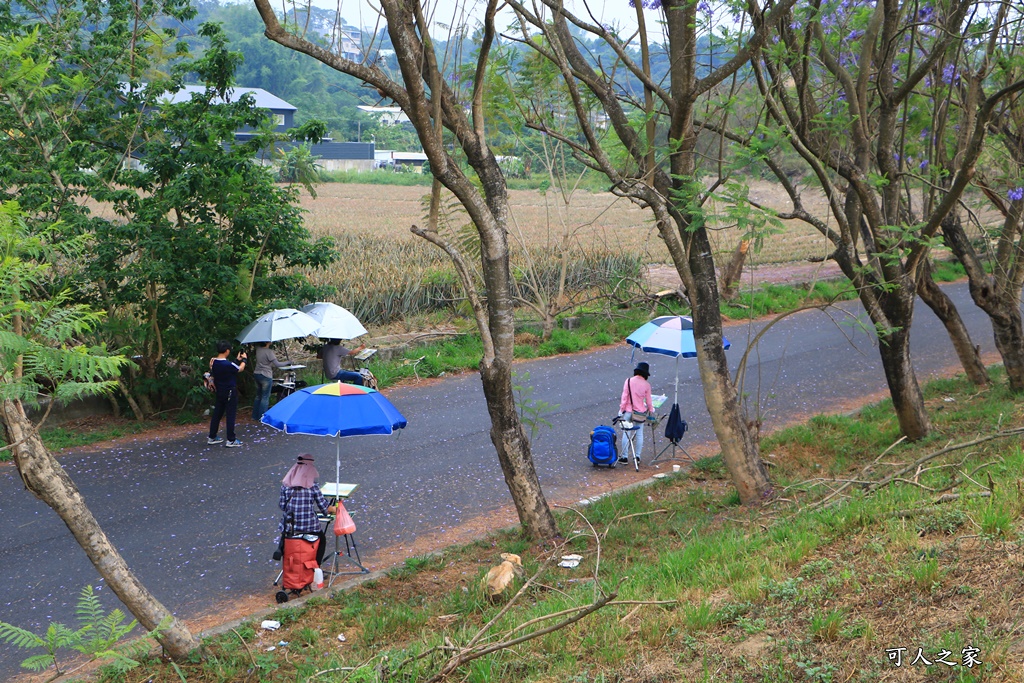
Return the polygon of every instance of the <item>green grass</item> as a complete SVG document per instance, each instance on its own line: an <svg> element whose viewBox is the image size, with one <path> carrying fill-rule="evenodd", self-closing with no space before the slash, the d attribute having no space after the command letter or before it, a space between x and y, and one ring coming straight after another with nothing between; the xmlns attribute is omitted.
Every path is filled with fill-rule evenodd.
<svg viewBox="0 0 1024 683"><path fill-rule="evenodd" d="M388 170L360 171L327 171L321 172L322 182L329 182L357 184L382 185L417 186L430 186L432 182L432 176L420 173L406 172L396 172Z"/></svg>
<svg viewBox="0 0 1024 683"><path fill-rule="evenodd" d="M127 421L94 429L85 430L60 427L45 428L40 432L44 443L50 451L79 447L141 433L158 427L161 423L149 420L139 422ZM0 455L0 459L4 459L5 453Z"/></svg>
<svg viewBox="0 0 1024 683"><path fill-rule="evenodd" d="M585 560L575 571L549 566L506 614L497 617L505 602L485 600L478 585L501 551L521 554L528 575L538 571L549 550L508 531L430 556L410 558L383 578L303 607L278 610L283 629L267 637L251 627L239 629L247 645L232 635L207 644L207 659L181 666L188 681L230 681L259 669L254 681L306 680L318 672L346 667L336 680L386 680L427 680L447 658L443 645L468 643L486 622L498 617L485 643L522 634L519 625L590 603L598 585L630 603L605 608L570 627L466 664L452 679L472 681L531 681L702 680L728 683L774 681L876 681L894 675L884 651L887 646L924 647L932 660L943 647L959 655L963 647L980 647L986 679L1003 680L1016 668L1011 624L1021 597L1015 567L1004 558L1021 551L1021 514L1024 502L1014 483L1024 478L1024 455L1015 442L996 441L931 462L911 484L894 484L869 495L856 488L839 504L813 510L809 504L832 489L809 464L822 461L841 478L871 462L892 443L893 414L885 402L850 417L821 417L771 436L770 444L777 466L771 472L785 499L760 511L734 506L732 487L715 475L723 470L720 457L700 460L692 473L603 498L573 514L557 515L565 547L556 553L579 552ZM997 372L994 387L980 392L960 379L928 385L927 395L953 398L931 414L941 438L893 447L884 462L908 462L945 445L1022 422L1020 407ZM992 498L965 498L938 507L930 490L948 484L950 471L981 471L998 483ZM153 659L130 680L178 681L165 664ZM969 670L927 669L929 674L974 681ZM266 644L283 639L291 643L285 652L266 652ZM897 511L940 509L904 519ZM600 569L594 584L598 546L592 528L600 540ZM338 632L349 637L343 648L335 643Z"/></svg>

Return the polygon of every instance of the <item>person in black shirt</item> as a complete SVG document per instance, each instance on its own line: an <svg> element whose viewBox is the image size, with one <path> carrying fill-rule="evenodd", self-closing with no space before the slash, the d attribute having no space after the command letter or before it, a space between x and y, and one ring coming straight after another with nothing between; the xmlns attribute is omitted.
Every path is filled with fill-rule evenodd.
<svg viewBox="0 0 1024 683"><path fill-rule="evenodd" d="M226 415L226 428L227 438L226 447L240 447L242 443L235 438L235 420L238 402L237 387L237 374L245 368L247 354L240 351L237 356L237 362L228 361L232 346L228 340L217 341L217 356L211 359L210 372L214 380L216 391L216 401L209 428L208 445L214 445L224 442L218 436L221 418Z"/></svg>

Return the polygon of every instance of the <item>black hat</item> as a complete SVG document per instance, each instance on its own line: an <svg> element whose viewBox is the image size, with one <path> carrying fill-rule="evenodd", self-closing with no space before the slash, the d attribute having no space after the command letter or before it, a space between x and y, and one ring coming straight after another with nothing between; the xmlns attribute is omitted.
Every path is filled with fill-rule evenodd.
<svg viewBox="0 0 1024 683"><path fill-rule="evenodd" d="M634 375L642 375L645 379L649 378L650 374L650 370L648 362L639 362L634 369Z"/></svg>

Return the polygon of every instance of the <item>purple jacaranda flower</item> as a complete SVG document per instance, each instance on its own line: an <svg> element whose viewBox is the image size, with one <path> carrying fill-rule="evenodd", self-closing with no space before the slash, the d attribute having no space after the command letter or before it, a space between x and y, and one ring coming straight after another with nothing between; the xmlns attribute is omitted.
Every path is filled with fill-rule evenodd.
<svg viewBox="0 0 1024 683"><path fill-rule="evenodd" d="M922 22L927 22L931 20L934 14L934 9L931 5L926 5L918 11L918 20Z"/></svg>
<svg viewBox="0 0 1024 683"><path fill-rule="evenodd" d="M926 170L929 164L929 160L925 159L921 161L919 165L919 169L922 171Z"/></svg>
<svg viewBox="0 0 1024 683"><path fill-rule="evenodd" d="M802 28L801 24L799 20L794 19L789 25L790 29L794 31L798 31Z"/></svg>
<svg viewBox="0 0 1024 683"><path fill-rule="evenodd" d="M1012 189L1008 193L1008 198L1012 201L1019 201L1024 199L1024 187L1017 187Z"/></svg>
<svg viewBox="0 0 1024 683"><path fill-rule="evenodd" d="M928 137L929 133L929 129L925 128L921 133L919 137L923 140L924 139Z"/></svg>
<svg viewBox="0 0 1024 683"><path fill-rule="evenodd" d="M947 64L943 69L942 74L942 81L948 85L952 84L956 76L956 70L955 65L951 64Z"/></svg>
<svg viewBox="0 0 1024 683"><path fill-rule="evenodd" d="M707 0L700 0L697 5L697 10L703 14L709 19L713 16L713 10L710 4Z"/></svg>
<svg viewBox="0 0 1024 683"><path fill-rule="evenodd" d="M845 39L848 42L853 42L859 39L864 33L863 31L859 30L851 30L847 35Z"/></svg>
<svg viewBox="0 0 1024 683"><path fill-rule="evenodd" d="M846 97L845 90L841 90L837 96L837 100L845 102L846 101Z"/></svg>
<svg viewBox="0 0 1024 683"><path fill-rule="evenodd" d="M899 154L894 152L893 154L893 158L894 162L899 163L900 159L900 155Z"/></svg>

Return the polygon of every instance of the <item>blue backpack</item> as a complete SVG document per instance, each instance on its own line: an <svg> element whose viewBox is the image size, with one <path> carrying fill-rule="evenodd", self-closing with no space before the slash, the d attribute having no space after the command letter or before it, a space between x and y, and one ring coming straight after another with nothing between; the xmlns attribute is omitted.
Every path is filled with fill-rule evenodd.
<svg viewBox="0 0 1024 683"><path fill-rule="evenodd" d="M618 459L618 455L616 443L616 433L613 427L601 425L594 428L591 437L591 442L588 449L588 457L594 466L603 465L614 467Z"/></svg>

